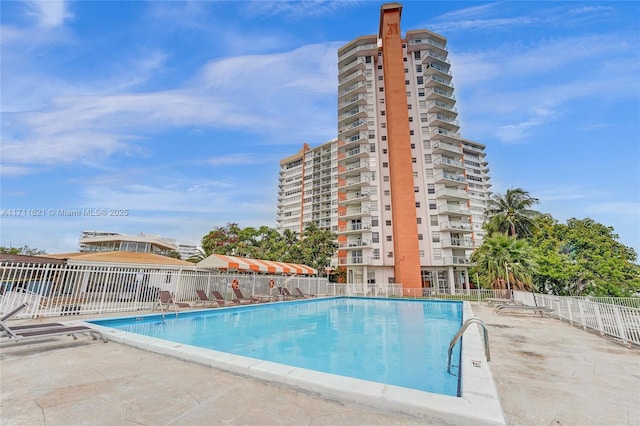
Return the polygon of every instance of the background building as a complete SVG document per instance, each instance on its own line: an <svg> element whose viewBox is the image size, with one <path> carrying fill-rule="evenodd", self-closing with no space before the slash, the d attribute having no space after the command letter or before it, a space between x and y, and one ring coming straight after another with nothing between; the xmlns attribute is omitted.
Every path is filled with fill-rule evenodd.
<svg viewBox="0 0 640 426"><path fill-rule="evenodd" d="M379 34L358 37L338 50L339 85L338 90L338 139L314 148L305 147L300 153L281 162L280 198L278 208L278 228L300 231L316 213L312 197L316 195L315 176L326 175L329 191L317 193L331 198L320 198L334 211L337 199L338 264L347 268L347 281L351 283L401 283L404 288L413 289L435 287L444 292L468 286L469 255L483 240L483 215L490 188L485 146L461 137L457 116L456 103L445 38L428 30L409 31L402 39L400 30L401 4L391 3L381 7ZM337 144L337 181L333 161L315 163L316 152L334 153ZM313 180L307 174L313 166ZM288 172L298 166L302 170Z"/></svg>
<svg viewBox="0 0 640 426"><path fill-rule="evenodd" d="M95 231L84 231L79 240L79 248L80 252L100 252L119 251L148 253L152 253L167 256L172 252L178 252L184 261L196 253L197 246L185 244L177 243L175 239L169 238L165 238L155 235L141 233L136 235L130 235L113 232Z"/></svg>

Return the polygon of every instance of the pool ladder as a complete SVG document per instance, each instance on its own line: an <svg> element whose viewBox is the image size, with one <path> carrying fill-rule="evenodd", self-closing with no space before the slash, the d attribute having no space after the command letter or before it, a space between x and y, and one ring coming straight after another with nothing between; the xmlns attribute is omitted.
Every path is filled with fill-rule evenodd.
<svg viewBox="0 0 640 426"><path fill-rule="evenodd" d="M472 317L465 321L461 328L460 328L451 341L449 345L448 354L448 364L447 372L451 374L451 370L452 352L454 347L457 342L462 336L464 332L470 324L475 323L479 324L482 326L484 338L485 355L488 362L490 361L490 352L488 334L487 329L483 321L476 317Z"/></svg>

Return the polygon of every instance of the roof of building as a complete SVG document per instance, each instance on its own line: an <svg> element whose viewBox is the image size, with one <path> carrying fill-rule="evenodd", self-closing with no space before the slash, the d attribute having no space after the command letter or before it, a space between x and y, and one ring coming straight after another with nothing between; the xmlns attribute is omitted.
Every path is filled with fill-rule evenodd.
<svg viewBox="0 0 640 426"><path fill-rule="evenodd" d="M113 252L75 253L68 253L48 255L50 257L60 259L64 259L74 262L85 262L112 263L146 265L179 266L184 267L196 267L193 263L165 256L149 253L121 251L111 251Z"/></svg>
<svg viewBox="0 0 640 426"><path fill-rule="evenodd" d="M89 237L83 237L79 239L80 244L94 244L104 242L123 242L121 241L148 243L169 250L176 250L177 247L175 243L172 243L154 236L140 235L131 235L119 234L117 235L108 235Z"/></svg>
<svg viewBox="0 0 640 426"><path fill-rule="evenodd" d="M217 254L213 254L196 264L200 268L223 269L229 269L243 271L264 272L274 274L300 274L313 275L317 274L317 270L305 265L255 259L221 255Z"/></svg>
<svg viewBox="0 0 640 426"><path fill-rule="evenodd" d="M64 263L64 260L54 257L54 255L26 255L18 254L0 253L0 263Z"/></svg>

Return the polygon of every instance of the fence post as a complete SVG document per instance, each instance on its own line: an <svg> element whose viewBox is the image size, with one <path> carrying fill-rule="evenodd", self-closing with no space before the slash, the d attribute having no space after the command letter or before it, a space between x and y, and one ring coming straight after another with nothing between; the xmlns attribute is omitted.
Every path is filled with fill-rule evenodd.
<svg viewBox="0 0 640 426"><path fill-rule="evenodd" d="M603 337L604 335L604 327L600 311L599 304L597 303L593 303L596 320L598 328L598 330Z"/></svg>
<svg viewBox="0 0 640 426"><path fill-rule="evenodd" d="M614 305L612 305L615 320L618 331L619 336L622 340L625 345L628 345L624 323L620 314L620 306Z"/></svg>

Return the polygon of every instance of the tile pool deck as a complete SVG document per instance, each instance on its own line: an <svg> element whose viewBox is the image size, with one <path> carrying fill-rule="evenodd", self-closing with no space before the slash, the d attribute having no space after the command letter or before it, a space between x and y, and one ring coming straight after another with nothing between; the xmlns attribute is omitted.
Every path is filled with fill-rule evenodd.
<svg viewBox="0 0 640 426"><path fill-rule="evenodd" d="M51 341L26 345L4 345L0 353L0 421L1 425L138 424L148 425L165 424L221 424L296 425L339 424L358 425L429 424L414 417L366 407L359 404L332 401L312 393L297 391L111 342L106 344L81 337L76 343L66 336ZM513 425L640 425L640 352L550 318L540 318L529 313L496 315L490 307L472 304L473 311L488 325L492 358L490 366L507 424Z"/></svg>

